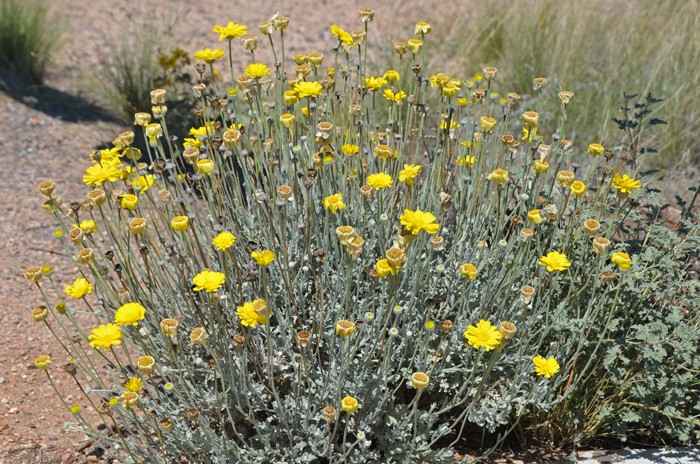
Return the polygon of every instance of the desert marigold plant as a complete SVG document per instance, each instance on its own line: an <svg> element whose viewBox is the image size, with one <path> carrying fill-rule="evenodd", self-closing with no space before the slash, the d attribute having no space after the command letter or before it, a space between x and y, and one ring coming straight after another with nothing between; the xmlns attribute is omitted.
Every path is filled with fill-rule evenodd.
<svg viewBox="0 0 700 464"><path fill-rule="evenodd" d="M219 41L227 38L229 49L200 49L191 95L198 123L193 129L169 127L165 90L153 91L151 113L136 115L136 131L119 135L112 149L98 151L85 164L86 201L63 204L52 183L40 183L43 207L57 219L56 239L72 257L83 277L59 292L49 272L33 266L24 273L46 301L30 315L57 335L71 364L64 372L85 378L82 400L95 405L107 428L101 430L74 412L75 427L106 444L108 453L123 462L451 462L464 436L474 430L498 434L487 455L509 434L523 434L523 426L562 407L587 388L603 367L596 359L619 348L636 315L663 309L697 347L697 326L678 304L697 301L693 280L682 279L689 254L698 251L697 221L686 211L682 230L659 226L650 212L660 199L642 183L638 167L627 164L629 145L607 158L598 146L538 134L538 105L513 93L498 101L498 69L489 66L477 75L452 77L425 69L425 53L435 34L429 24L420 21L406 41L394 45L400 66L387 70L367 66L367 36L373 34L374 11L360 9L358 30L350 33L333 24L328 49L295 56L296 68L283 60L274 67L255 61L254 49L267 45L281 58L289 19L279 15L259 25L260 42L242 25L214 26ZM561 92L561 106L547 110L562 112L560 134L566 133L566 106L577 104L572 92ZM236 69L230 56L233 47L252 56L246 69ZM80 327L73 315L80 309L95 317L93 327ZM34 363L52 380L51 359L40 355ZM187 137L181 147L172 135L181 129ZM230 79L213 70L227 63ZM128 434L106 434L116 423ZM669 422L681 428L694 423L682 419ZM100 354L90 357L81 341Z"/></svg>

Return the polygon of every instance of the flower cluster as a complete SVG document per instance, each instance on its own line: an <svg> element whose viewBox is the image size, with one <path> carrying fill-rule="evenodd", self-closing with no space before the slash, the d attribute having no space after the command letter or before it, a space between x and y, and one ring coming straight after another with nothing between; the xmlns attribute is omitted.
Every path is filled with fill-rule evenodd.
<svg viewBox="0 0 700 464"><path fill-rule="evenodd" d="M361 9L356 30L348 32L333 23L328 48L286 57L283 45L290 19L278 14L254 28L229 22L214 26L211 42L226 40L224 48L198 50L191 95L197 120L193 127L169 127L165 89L151 93L153 107L135 115L136 132L121 133L110 148L93 153L83 178L88 190L84 199L64 204L51 181L39 184L44 209L57 219L56 239L71 253L82 277L58 292L50 268L30 267L24 275L46 300L30 317L73 342L64 345L65 373L85 379L84 400L94 403L107 428L94 430L75 407L74 419L119 460L211 462L449 462L468 422L491 431L515 426L570 403L563 398L596 383L603 350L621 349L628 326L614 316L662 307L674 312L682 292L657 290L668 280L656 267L676 265L696 242L693 229L664 261L654 254L657 230L638 208L645 190L638 172L625 157L589 140L585 145L539 133L539 101L512 93L500 99L498 70L490 66L473 75L427 71L425 56L433 41L433 27L420 21L405 41L394 43L392 63L380 69L367 60L367 36L376 33L372 9ZM562 91L556 108L541 111L562 112L560 134L570 133L565 111L577 103L572 92ZM95 324L85 331L74 317L77 308L87 308ZM254 51L265 45L280 62L261 63ZM51 378L52 360L42 355L34 363ZM532 83L538 96L545 91L547 80L539 77ZM234 67L231 52L247 57L245 67ZM128 432L129 439L110 433L115 422ZM685 316L678 310L669 321L680 324ZM190 136L176 144L175 132ZM644 227L630 228L632 218Z"/></svg>

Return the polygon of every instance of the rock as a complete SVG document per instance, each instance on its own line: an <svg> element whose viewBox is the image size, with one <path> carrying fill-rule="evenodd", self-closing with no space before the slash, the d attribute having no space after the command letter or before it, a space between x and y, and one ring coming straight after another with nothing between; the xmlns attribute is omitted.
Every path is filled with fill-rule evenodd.
<svg viewBox="0 0 700 464"><path fill-rule="evenodd" d="M72 454L73 453L69 452L62 455L61 460L62 463L68 463L70 460L72 456Z"/></svg>
<svg viewBox="0 0 700 464"><path fill-rule="evenodd" d="M9 409L8 414L17 414L19 413L19 409L16 407L12 407L14 408Z"/></svg>
<svg viewBox="0 0 700 464"><path fill-rule="evenodd" d="M36 424L30 423L28 425L29 428L36 428Z"/></svg>

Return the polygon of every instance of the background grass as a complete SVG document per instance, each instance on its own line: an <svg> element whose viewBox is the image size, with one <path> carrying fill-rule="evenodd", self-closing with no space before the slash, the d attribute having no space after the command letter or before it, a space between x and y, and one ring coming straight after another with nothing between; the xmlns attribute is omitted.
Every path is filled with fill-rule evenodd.
<svg viewBox="0 0 700 464"><path fill-rule="evenodd" d="M0 0L0 74L14 83L37 85L42 83L52 54L60 47L65 29L65 23L49 13L50 6L49 2L42 0Z"/></svg>
<svg viewBox="0 0 700 464"><path fill-rule="evenodd" d="M618 131L611 125L610 118L617 116L616 108L621 104L623 91L643 94L649 91L665 101L656 108L654 116L669 121L665 130L658 130L654 144L659 152L650 163L662 168L675 168L696 159L700 153L697 142L700 133L700 0L618 0L492 0L487 2L470 2L465 9L431 19L435 31L426 39L439 49L432 57L430 69L441 69L455 77L469 80L485 66L496 66L499 70L496 87L501 93L516 92L523 97L520 109L531 108L532 80L536 77L545 77L550 81L542 97L558 100L559 90L572 90L576 96L567 109L571 131L565 135L581 149L596 141L611 149L618 140ZM543 112L541 116L541 131L549 142L558 122L556 114ZM557 108L547 101L539 106Z"/></svg>

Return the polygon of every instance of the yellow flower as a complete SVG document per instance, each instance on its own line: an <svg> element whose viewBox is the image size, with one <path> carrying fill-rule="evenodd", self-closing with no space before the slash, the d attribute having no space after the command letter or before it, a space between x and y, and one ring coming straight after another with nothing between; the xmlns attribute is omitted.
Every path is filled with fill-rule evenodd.
<svg viewBox="0 0 700 464"><path fill-rule="evenodd" d="M415 184L413 180L418 176L418 174L422 172L422 168L420 165L416 165L404 164L404 169L399 172L399 181L408 184L406 185L411 185Z"/></svg>
<svg viewBox="0 0 700 464"><path fill-rule="evenodd" d="M400 77L398 72L394 70L387 70L384 75L383 78L388 82L392 82L399 81Z"/></svg>
<svg viewBox="0 0 700 464"><path fill-rule="evenodd" d="M121 344L121 339L123 335L119 326L110 323L106 325L102 324L97 328L92 330L92 334L88 336L88 339L93 340L89 343L91 347L97 349L104 348L105 351L109 350L112 345L117 345Z"/></svg>
<svg viewBox="0 0 700 464"><path fill-rule="evenodd" d="M225 38L230 39L241 37L247 34L247 26L236 24L232 22L228 22L228 25L225 27L219 26L218 24L214 27L213 32L221 33L220 34L219 42Z"/></svg>
<svg viewBox="0 0 700 464"><path fill-rule="evenodd" d="M73 405L70 409L71 413L76 414L78 414L79 413L81 409L79 405Z"/></svg>
<svg viewBox="0 0 700 464"><path fill-rule="evenodd" d="M439 88L443 88L451 83L451 78L447 76L443 73L438 73L438 74L431 76L430 81L431 85Z"/></svg>
<svg viewBox="0 0 700 464"><path fill-rule="evenodd" d="M139 321L145 318L145 308L139 303L131 302L133 303L128 303L120 307L115 314L115 323L120 326L129 325L137 326Z"/></svg>
<svg viewBox="0 0 700 464"><path fill-rule="evenodd" d="M178 216L173 218L171 222L171 228L176 231L183 232L189 229L189 218L186 216Z"/></svg>
<svg viewBox="0 0 700 464"><path fill-rule="evenodd" d="M343 203L343 198L342 194L338 193L324 198L322 201L325 209L330 211L335 214L338 209L343 210L346 206L344 202Z"/></svg>
<svg viewBox="0 0 700 464"><path fill-rule="evenodd" d="M92 163L103 164L106 162L111 164L117 161L117 165L119 164L120 150L118 147L112 147L114 148L100 150L100 163L98 163L94 159Z"/></svg>
<svg viewBox="0 0 700 464"><path fill-rule="evenodd" d="M468 263L459 266L461 274L463 277L467 277L471 280L475 280L478 272L476 268L473 264Z"/></svg>
<svg viewBox="0 0 700 464"><path fill-rule="evenodd" d="M349 46L353 47L356 45L351 34L345 31L333 23L331 30L334 36L338 37L339 41Z"/></svg>
<svg viewBox="0 0 700 464"><path fill-rule="evenodd" d="M135 393L141 390L143 386L143 384L142 380L138 377L133 377L129 379L129 380L125 385L125 387L126 391Z"/></svg>
<svg viewBox="0 0 700 464"><path fill-rule="evenodd" d="M204 290L207 292L215 292L225 283L225 274L208 270L203 270L198 275L193 278L194 287L193 290L198 291Z"/></svg>
<svg viewBox="0 0 700 464"><path fill-rule="evenodd" d="M155 362L154 358L149 356L143 356L138 359L137 363L137 367L139 371L145 374L150 374L154 371Z"/></svg>
<svg viewBox="0 0 700 464"><path fill-rule="evenodd" d="M232 233L228 232L222 232L213 239L213 243L218 250L224 251L235 244L236 238Z"/></svg>
<svg viewBox="0 0 700 464"><path fill-rule="evenodd" d="M631 193L633 189L636 189L640 187L641 181L631 179L626 173L622 178L620 176L618 172L612 179L612 188L619 189L621 193Z"/></svg>
<svg viewBox="0 0 700 464"><path fill-rule="evenodd" d="M390 274L395 275L398 270L402 270L399 268L395 268L391 265L387 259L381 259L375 264L375 269L379 277L384 277Z"/></svg>
<svg viewBox="0 0 700 464"><path fill-rule="evenodd" d="M405 208L404 213L400 218L401 224L414 234L418 234L420 230L424 230L429 233L432 234L436 233L439 229L439 224L433 223L436 219L434 215L427 212L423 212L419 210L413 211L406 209Z"/></svg>
<svg viewBox="0 0 700 464"><path fill-rule="evenodd" d="M137 176L139 177L130 184L138 191L142 193L147 191L149 187L155 184L154 175L148 174L145 176ZM137 185L140 188L136 188Z"/></svg>
<svg viewBox="0 0 700 464"><path fill-rule="evenodd" d="M372 76L368 77L370 78L365 78L365 86L370 90L375 91L388 84L387 80L381 77L376 78Z"/></svg>
<svg viewBox="0 0 700 464"><path fill-rule="evenodd" d="M375 174L368 176L367 180L367 184L373 187L377 190L388 187L391 187L393 183L393 179L388 175L384 173L378 173L380 174Z"/></svg>
<svg viewBox="0 0 700 464"><path fill-rule="evenodd" d="M400 100L407 98L406 94L402 91L395 93L389 89L385 89L384 94L385 98L391 101L399 103L402 101Z"/></svg>
<svg viewBox="0 0 700 464"><path fill-rule="evenodd" d="M299 98L310 97L317 97L321 95L323 88L318 82L314 81L315 82L300 82L294 85L294 89L298 94Z"/></svg>
<svg viewBox="0 0 700 464"><path fill-rule="evenodd" d="M341 151L346 155L348 156L352 156L358 153L359 149L359 146L351 144L346 144L341 147Z"/></svg>
<svg viewBox="0 0 700 464"><path fill-rule="evenodd" d="M428 34L432 31L432 27L428 24L424 22L418 22L415 27L415 35L423 35Z"/></svg>
<svg viewBox="0 0 700 464"><path fill-rule="evenodd" d="M461 166L472 167L477 157L473 156L461 156L456 159L456 163Z"/></svg>
<svg viewBox="0 0 700 464"><path fill-rule="evenodd" d="M202 146L203 142L199 141L198 139L192 138L184 138L184 141L183 146L185 149L190 148L198 148Z"/></svg>
<svg viewBox="0 0 700 464"><path fill-rule="evenodd" d="M477 349L483 347L487 352L497 347L500 343L502 335L495 326L491 325L491 323L482 319L478 322L476 326L469 325L464 335L470 345Z"/></svg>
<svg viewBox="0 0 700 464"><path fill-rule="evenodd" d="M556 360L552 357L545 359L539 356L532 359L535 366L537 375L543 375L550 379L560 368L560 367Z"/></svg>
<svg viewBox="0 0 700 464"><path fill-rule="evenodd" d="M84 220L79 224L81 225L73 224L72 224L74 228L79 228L84 231L88 231L89 230L95 232L98 230L94 220Z"/></svg>
<svg viewBox="0 0 700 464"><path fill-rule="evenodd" d="M43 355L38 357L34 360L34 364L38 369L43 370L47 370L51 363L49 356L48 356Z"/></svg>
<svg viewBox="0 0 700 464"><path fill-rule="evenodd" d="M121 207L130 211L134 210L138 204L139 200L138 199L135 195L127 194L126 195L122 195L121 200Z"/></svg>
<svg viewBox="0 0 700 464"><path fill-rule="evenodd" d="M550 165L548 162L543 159L538 159L540 160L535 160L533 167L534 171L539 174L543 174L547 172L548 169L549 171Z"/></svg>
<svg viewBox="0 0 700 464"><path fill-rule="evenodd" d="M115 167L106 163L101 165L96 164L86 169L86 173L83 177L83 182L89 186L97 186L102 185L105 181L116 182L119 177L119 172Z"/></svg>
<svg viewBox="0 0 700 464"><path fill-rule="evenodd" d="M456 97L458 92L460 88L452 82L450 82L442 88L442 92L443 96L450 97Z"/></svg>
<svg viewBox="0 0 700 464"><path fill-rule="evenodd" d="M309 112L308 111L308 107L302 107L302 113L304 116L308 116Z"/></svg>
<svg viewBox="0 0 700 464"><path fill-rule="evenodd" d="M466 106L469 102L470 101L466 98L459 98L457 101L457 103L461 106Z"/></svg>
<svg viewBox="0 0 700 464"><path fill-rule="evenodd" d="M604 147L598 143L594 143L588 146L588 153L591 154L599 156L603 154L604 152Z"/></svg>
<svg viewBox="0 0 700 464"><path fill-rule="evenodd" d="M258 79L265 75L271 74L269 68L265 65L258 63L249 65L245 70L244 73L254 78Z"/></svg>
<svg viewBox="0 0 700 464"><path fill-rule="evenodd" d="M577 196L581 196L582 195L586 192L587 188L586 186L583 182L579 181L574 181L570 187L570 189L571 193Z"/></svg>
<svg viewBox="0 0 700 464"><path fill-rule="evenodd" d="M528 212L527 219L533 224L540 224L544 219L542 215L541 214L539 209L535 209Z"/></svg>
<svg viewBox="0 0 700 464"><path fill-rule="evenodd" d="M267 317L263 317L257 314L254 308L253 302L245 302L242 306L238 307L237 312L239 318L242 325L248 327L254 327L258 324L267 324Z"/></svg>
<svg viewBox="0 0 700 464"><path fill-rule="evenodd" d="M555 252L549 252L546 257L544 256L539 260L538 264L547 266L547 270L550 272L555 271L565 271L571 264L568 260L565 254L554 251Z"/></svg>
<svg viewBox="0 0 700 464"><path fill-rule="evenodd" d="M217 59L221 59L225 56L222 49L217 49L213 50L206 48L198 51L194 54L195 58L198 58L198 62L203 60L209 64L214 63Z"/></svg>
<svg viewBox="0 0 700 464"><path fill-rule="evenodd" d="M493 170L487 177L488 180L497 182L500 185L505 183L509 181L509 179L508 172L504 170L500 169Z"/></svg>
<svg viewBox="0 0 700 464"><path fill-rule="evenodd" d="M273 253L269 250L264 250L263 252L255 251L251 253L252 258L256 261L258 265L266 266L273 262L276 256L276 253Z"/></svg>
<svg viewBox="0 0 700 464"><path fill-rule="evenodd" d="M497 123L495 119L488 116L482 116L480 120L480 123L482 131L486 132L490 132L496 127Z"/></svg>
<svg viewBox="0 0 700 464"><path fill-rule="evenodd" d="M459 126L461 125L454 121L451 121L449 127L450 131L451 130L461 127ZM447 123L448 122L442 122L440 128L442 130L444 130L448 128Z"/></svg>
<svg viewBox="0 0 700 464"><path fill-rule="evenodd" d="M64 289L65 293L69 295L71 298L75 298L77 299L82 298L86 295L92 293L92 286L85 278L80 278L75 280L73 286L68 285Z"/></svg>
<svg viewBox="0 0 700 464"><path fill-rule="evenodd" d="M629 270L631 266L631 260L630 256L626 253L622 252L617 252L612 255L611 259L612 263L617 264L621 270Z"/></svg>
<svg viewBox="0 0 700 464"><path fill-rule="evenodd" d="M347 396L342 400L341 405L342 410L348 413L353 413L357 411L359 407L359 403L358 402L355 398L348 396Z"/></svg>

